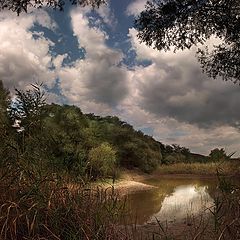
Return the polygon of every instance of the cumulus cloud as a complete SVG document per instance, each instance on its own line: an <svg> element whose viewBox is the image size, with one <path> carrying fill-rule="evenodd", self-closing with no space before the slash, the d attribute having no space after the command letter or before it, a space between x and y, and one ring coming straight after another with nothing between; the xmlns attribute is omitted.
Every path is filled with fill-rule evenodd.
<svg viewBox="0 0 240 240"><path fill-rule="evenodd" d="M11 89L15 87L20 88L25 88L30 83L39 81L51 86L55 80L54 76L54 72L50 70L52 57L49 51L50 47L54 44L50 40L45 38L41 32L37 32L34 37L34 33L30 31L31 29L36 23L42 26L53 30L56 26L54 22L50 18L45 11L38 11L38 13L19 16L19 17L12 13L4 11L0 13L0 47L1 51L0 54L0 77L4 82L7 87Z"/></svg>
<svg viewBox="0 0 240 240"><path fill-rule="evenodd" d="M128 16L133 15L135 16L141 13L145 8L145 6L147 2L147 0L136 0L132 2L131 2L128 6L126 10L126 13Z"/></svg>
<svg viewBox="0 0 240 240"><path fill-rule="evenodd" d="M189 148L194 152L208 155L212 149L217 148L225 148L228 153L238 151L239 147L240 137L239 133L235 128L228 125L224 125L216 127L209 129L201 128L195 125L190 124L177 121L176 119L170 118L162 118L159 122L155 122L153 127L154 131L153 133L157 139L167 144L171 144L176 143Z"/></svg>
<svg viewBox="0 0 240 240"><path fill-rule="evenodd" d="M110 3L107 3L100 6L100 7L96 9L97 12L102 19L104 23L108 25L108 26L115 27L117 23L117 21L113 13L109 4Z"/></svg>
<svg viewBox="0 0 240 240"><path fill-rule="evenodd" d="M238 125L238 121L240 117L240 113L237 111L240 100L240 94L239 96L240 87L232 84L231 82L224 82L219 79L217 80L209 79L202 71L194 55L194 49L183 51L177 53L169 52L159 52L152 49L143 44L140 44L136 36L136 30L131 29L130 34L133 47L136 51L138 59L146 59L152 62L149 66L136 68L135 73L133 77L137 83L139 91L139 106L160 117L171 117L179 121L197 125L200 127L212 127L227 124L234 126Z"/></svg>
<svg viewBox="0 0 240 240"><path fill-rule="evenodd" d="M78 60L72 65L62 68L59 72L59 77L61 80L62 93L66 96L68 100L77 104L93 101L93 102L110 106L115 106L121 102L124 99L128 92L127 82L128 74L125 67L120 65L124 55L118 50L110 48L105 44L108 37L107 34L97 27L89 27L89 20L85 13L80 9L72 11L71 15L73 31L78 40L79 48L84 48L86 52L84 59Z"/></svg>

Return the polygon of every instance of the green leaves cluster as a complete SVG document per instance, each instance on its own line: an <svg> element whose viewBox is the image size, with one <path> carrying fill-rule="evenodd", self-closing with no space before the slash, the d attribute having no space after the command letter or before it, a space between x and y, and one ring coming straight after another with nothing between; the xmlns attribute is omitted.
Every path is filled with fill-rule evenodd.
<svg viewBox="0 0 240 240"><path fill-rule="evenodd" d="M7 129L8 123L7 109L9 104L10 98L8 90L5 89L3 85L2 81L0 81L0 134L4 134Z"/></svg>
<svg viewBox="0 0 240 240"><path fill-rule="evenodd" d="M226 80L231 80L237 83L240 79L240 70L239 66L240 52L240 17L240 2L237 0L162 0L148 1L145 9L135 21L135 25L138 31L138 36L140 40L150 46L152 46L158 50L170 50L172 47L175 51L179 49L183 50L188 49L198 44L202 44L206 47L197 51L199 60L204 71L211 77L215 78L219 76ZM213 50L209 50L206 41L211 37L215 37L219 38L221 43L214 46Z"/></svg>
<svg viewBox="0 0 240 240"><path fill-rule="evenodd" d="M8 115L8 108L10 100L9 90L8 92L8 90L4 88L2 81L0 81L0 163L1 167L4 161L4 160L8 159L11 154L11 150L9 147L9 143L10 141L9 136L9 132L11 132L11 124Z"/></svg>
<svg viewBox="0 0 240 240"><path fill-rule="evenodd" d="M211 161L214 162L223 161L228 159L229 158L226 153L224 149L222 148L218 149L220 148L216 148L212 150L211 151L209 155Z"/></svg>
<svg viewBox="0 0 240 240"><path fill-rule="evenodd" d="M18 15L23 12L28 12L29 8L36 8L49 7L54 9L57 10L63 11L66 3L70 3L74 5L84 6L89 5L93 7L98 7L102 4L106 2L105 0L0 0L0 10L2 10L7 9L17 13Z"/></svg>
<svg viewBox="0 0 240 240"><path fill-rule="evenodd" d="M144 134L140 131L135 131L132 126L116 117L107 116L103 118L90 114L86 116L90 119L90 126L94 128L93 132L94 134L95 141L109 142L117 151L117 161L120 166L131 169L135 167L141 169L142 171L149 172L153 171L161 162L162 158L160 146L161 144L155 140L151 137Z"/></svg>
<svg viewBox="0 0 240 240"><path fill-rule="evenodd" d="M116 166L116 152L110 144L106 143L103 143L97 147L93 148L89 151L88 159L91 170L91 174L95 177L102 177L113 176Z"/></svg>
<svg viewBox="0 0 240 240"><path fill-rule="evenodd" d="M11 103L8 91L3 86L2 82L0 82L0 129L1 142L0 151L0 160L2 167L5 163L6 169L15 167L22 179L25 174L35 179L41 179L44 174L48 175L48 172L62 174L71 174L72 176L81 177L89 176L95 179L99 177L115 177L117 167L122 167L130 169L134 168L138 168L145 172L150 173L161 164L171 164L181 162L189 163L196 162L218 161L223 159L227 159L226 152L222 149L213 149L208 157L192 153L186 148L175 144L171 145L165 145L144 134L140 131L134 130L132 126L116 117L112 116L100 117L93 114L83 114L79 108L74 106L52 104L50 105L46 104L44 94L40 86L36 85L32 85L32 89L25 91L16 90L16 98Z"/></svg>
<svg viewBox="0 0 240 240"><path fill-rule="evenodd" d="M95 178L99 177L114 176L116 167L139 168L146 172L152 172L161 162L161 154L160 143L156 141L151 137L145 135L140 131L135 131L132 126L116 117L100 117L93 114L83 114L79 108L74 106L52 104L50 105L46 104L44 92L39 84L31 85L32 88L26 91L16 90L16 97L10 103L8 91L5 90L1 82L0 89L1 93L0 106L0 112L1 128L1 136L5 145L1 145L1 159L5 159L6 164L14 163L22 177L25 173L34 178L39 178L48 172L55 173L69 174L83 177L87 175ZM6 154L6 149L10 150Z"/></svg>

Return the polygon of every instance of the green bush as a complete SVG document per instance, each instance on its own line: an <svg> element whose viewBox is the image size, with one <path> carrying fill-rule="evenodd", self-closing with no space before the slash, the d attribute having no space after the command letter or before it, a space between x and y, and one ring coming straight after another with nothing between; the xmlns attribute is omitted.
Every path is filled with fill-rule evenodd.
<svg viewBox="0 0 240 240"><path fill-rule="evenodd" d="M99 177L104 177L113 176L114 174L114 170L116 167L116 152L112 147L110 144L105 142L98 146L99 147L92 148L89 152L88 158L90 167L90 172L91 174L94 178Z"/></svg>
<svg viewBox="0 0 240 240"><path fill-rule="evenodd" d="M187 159L186 156L181 153L173 153L168 155L163 159L162 163L168 165L168 164L172 164L182 162L186 162Z"/></svg>
<svg viewBox="0 0 240 240"><path fill-rule="evenodd" d="M210 155L209 153L210 161L215 162L220 161L227 160L227 158L228 158L226 153L224 149L223 148L219 149L220 148L216 148L212 150L211 149Z"/></svg>
<svg viewBox="0 0 240 240"><path fill-rule="evenodd" d="M175 157L171 155L166 156L163 160L162 163L167 165L175 163L176 161Z"/></svg>

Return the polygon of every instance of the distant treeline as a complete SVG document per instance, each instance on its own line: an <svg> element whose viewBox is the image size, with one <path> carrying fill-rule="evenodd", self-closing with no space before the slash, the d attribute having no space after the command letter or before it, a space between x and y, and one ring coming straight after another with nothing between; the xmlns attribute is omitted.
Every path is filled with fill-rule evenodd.
<svg viewBox="0 0 240 240"><path fill-rule="evenodd" d="M140 131L136 131L131 125L114 116L100 117L93 114L83 114L79 107L73 106L52 104L50 105L46 104L44 93L39 85L32 85L32 89L26 91L16 90L16 98L11 100L8 92L0 80L0 135L1 139L0 154L0 158L1 164L8 164L13 161L19 163L21 167L28 165L27 168L41 172L41 168L51 169L51 172L58 171L66 171L72 174L80 175L89 174L94 178L101 176L116 176L118 167L131 168L138 168L145 172L151 172L161 164L170 164L178 162L203 162L220 160L227 157L224 149L216 149L212 151L209 157L192 153L187 148L176 145L165 145Z"/></svg>

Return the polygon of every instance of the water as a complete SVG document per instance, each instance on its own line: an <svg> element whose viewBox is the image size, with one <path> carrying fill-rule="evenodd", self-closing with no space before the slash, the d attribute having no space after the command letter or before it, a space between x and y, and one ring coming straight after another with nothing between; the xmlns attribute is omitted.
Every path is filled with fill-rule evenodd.
<svg viewBox="0 0 240 240"><path fill-rule="evenodd" d="M200 179L167 178L163 179L150 179L144 182L145 183L155 186L155 188L150 190L135 193L128 195L128 201L131 214L129 220L132 223L143 224L156 222L156 218L161 221L165 221L172 222L181 221L188 216L195 216L209 212L209 208L213 207L213 194L216 190L216 180L212 179Z"/></svg>

